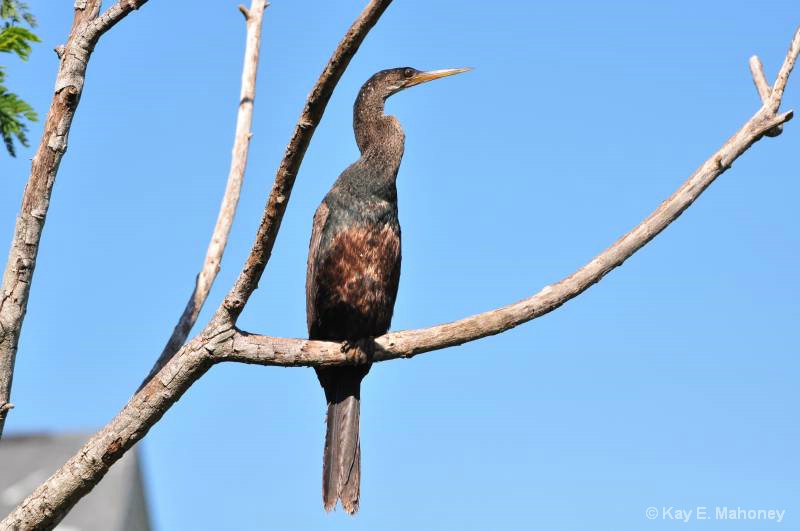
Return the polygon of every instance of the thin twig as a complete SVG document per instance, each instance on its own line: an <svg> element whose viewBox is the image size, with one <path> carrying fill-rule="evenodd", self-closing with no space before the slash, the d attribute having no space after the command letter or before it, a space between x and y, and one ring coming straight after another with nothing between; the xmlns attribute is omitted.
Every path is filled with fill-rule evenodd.
<svg viewBox="0 0 800 531"><path fill-rule="evenodd" d="M250 144L257 75L263 16L267 4L265 0L252 0L250 8L238 7L245 14L246 30L246 42L240 96L230 168L225 191L216 223L201 270L195 279L195 287L173 332L152 370L148 378L157 372L170 357L175 354L185 342L200 313L218 273L238 203L244 178Z"/></svg>
<svg viewBox="0 0 800 531"><path fill-rule="evenodd" d="M795 33L786 56L779 71L772 89L770 100L770 110L773 114L777 113L780 106L788 79L793 69L798 56L800 53L800 28L798 28Z"/></svg>
<svg viewBox="0 0 800 531"><path fill-rule="evenodd" d="M56 79L54 94L44 126L43 134L32 162L30 175L24 191L0 291L0 403L7 403L10 397L17 348L24 319L40 242L59 165L67 149L67 141L73 118L81 98L88 63L92 52L100 36L146 0L122 0L98 17L101 0L77 0L74 17L67 43L58 47L60 63ZM0 437L3 430L8 409L0 410Z"/></svg>
<svg viewBox="0 0 800 531"><path fill-rule="evenodd" d="M749 64L754 83L758 91L760 97L763 103L767 103L771 95L772 89L769 85L764 72L762 63L757 55L753 55L749 60Z"/></svg>

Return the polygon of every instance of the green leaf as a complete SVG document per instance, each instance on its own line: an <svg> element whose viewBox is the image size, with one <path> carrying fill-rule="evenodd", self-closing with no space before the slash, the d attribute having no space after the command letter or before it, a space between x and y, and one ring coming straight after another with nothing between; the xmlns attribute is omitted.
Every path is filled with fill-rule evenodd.
<svg viewBox="0 0 800 531"><path fill-rule="evenodd" d="M11 53L15 53L23 60L27 60L32 50L31 43L36 42L40 42L39 38L29 30L18 26L8 26L0 31L0 52Z"/></svg>
<svg viewBox="0 0 800 531"><path fill-rule="evenodd" d="M0 25L0 52L16 54L23 60L27 60L32 50L32 43L40 42L39 38L28 29L19 25L26 24L31 28L36 27L36 19L30 12L27 4L19 0L0 0L0 18L6 22ZM15 94L8 91L4 85L6 74L0 65L0 136L10 156L16 156L15 141L24 146L28 146L28 126L26 122L32 122L38 119L37 114L30 105Z"/></svg>
<svg viewBox="0 0 800 531"><path fill-rule="evenodd" d="M27 136L28 128L24 120L33 121L37 121L38 117L32 107L26 102L22 100L15 94L8 92L5 87L0 86L0 133L8 153L12 156L16 156L16 152L14 142L15 138L22 146L28 147L28 141Z"/></svg>
<svg viewBox="0 0 800 531"><path fill-rule="evenodd" d="M10 22L10 25L19 24L25 21L31 28L36 27L37 23L36 19L29 11L29 6L25 3L18 0L0 0L0 19L6 20Z"/></svg>

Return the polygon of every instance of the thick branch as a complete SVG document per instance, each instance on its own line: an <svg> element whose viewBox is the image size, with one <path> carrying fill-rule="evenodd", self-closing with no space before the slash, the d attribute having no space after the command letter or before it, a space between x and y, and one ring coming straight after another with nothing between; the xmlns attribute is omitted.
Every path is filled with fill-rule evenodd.
<svg viewBox="0 0 800 531"><path fill-rule="evenodd" d="M235 322L258 283L269 259L298 171L315 130L321 119L335 87L366 35L389 5L392 0L371 0L347 32L327 64L307 100L279 167L274 182L253 247L242 271L213 321Z"/></svg>
<svg viewBox="0 0 800 531"><path fill-rule="evenodd" d="M41 236L49 206L53 186L61 159L66 151L69 130L82 93L87 65L98 38L131 11L147 0L121 0L98 18L101 0L78 0L75 4L75 13L68 40L59 55L60 63L55 85L55 92L45 121L43 134L32 162L31 172L24 192L0 292L0 404L6 404L10 396L17 348L26 309ZM0 437L2 432L9 407L2 407L0 411Z"/></svg>
<svg viewBox="0 0 800 531"><path fill-rule="evenodd" d="M202 335L188 343L161 370L158 375L147 382L109 424L91 437L85 445L42 485L38 488L0 523L0 529L19 531L48 530L54 528L81 498L87 494L105 475L111 465L124 455L166 411L211 365L203 346L215 344L212 336Z"/></svg>
<svg viewBox="0 0 800 531"><path fill-rule="evenodd" d="M246 42L239 105L237 117L231 163L224 195L216 223L201 270L196 278L194 289L174 330L151 372L151 377L172 356L176 353L185 342L206 300L220 268L221 261L235 214L246 169L251 133L263 15L268 3L264 0L252 0L250 8L239 6L240 11L245 15L246 29Z"/></svg>
<svg viewBox="0 0 800 531"><path fill-rule="evenodd" d="M100 481L111 466L147 432L182 395L215 361L211 353L230 349L231 339L235 332L228 323L230 318L225 315L214 321L196 338L185 345L161 367L155 375L146 381L117 416L89 439L82 449L40 486L0 523L0 529L29 530L52 529L72 507ZM243 304L255 288L268 258L298 169L315 128L338 81L366 35L392 0L372 0L345 35L309 96L279 170L255 244L244 270L229 296ZM232 315L238 315L240 308ZM236 308L235 303L228 307Z"/></svg>

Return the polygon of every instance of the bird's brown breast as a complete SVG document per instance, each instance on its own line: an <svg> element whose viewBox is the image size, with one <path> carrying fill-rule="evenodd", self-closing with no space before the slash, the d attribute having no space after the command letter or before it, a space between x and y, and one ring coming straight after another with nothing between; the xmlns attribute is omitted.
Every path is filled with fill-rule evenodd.
<svg viewBox="0 0 800 531"><path fill-rule="evenodd" d="M309 279L314 292L310 301L313 308L309 328L311 337L330 339L355 339L383 334L389 328L399 281L400 267L400 236L398 227L388 224L358 224L338 230L330 236L324 247L315 256L314 278Z"/></svg>

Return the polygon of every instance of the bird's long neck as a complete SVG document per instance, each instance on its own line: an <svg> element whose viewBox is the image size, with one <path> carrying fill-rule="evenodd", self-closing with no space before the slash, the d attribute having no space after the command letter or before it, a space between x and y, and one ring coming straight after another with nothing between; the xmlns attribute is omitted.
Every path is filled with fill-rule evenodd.
<svg viewBox="0 0 800 531"><path fill-rule="evenodd" d="M404 134L399 122L395 117L384 115L384 103L385 97L371 87L365 87L359 94L354 107L354 129L357 143L362 155L360 159L374 171L375 184L379 186L389 184L385 182L376 182L389 180L393 186L404 151Z"/></svg>

